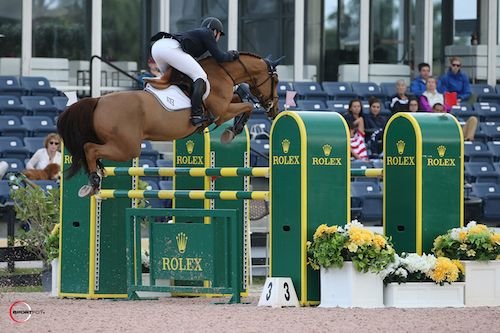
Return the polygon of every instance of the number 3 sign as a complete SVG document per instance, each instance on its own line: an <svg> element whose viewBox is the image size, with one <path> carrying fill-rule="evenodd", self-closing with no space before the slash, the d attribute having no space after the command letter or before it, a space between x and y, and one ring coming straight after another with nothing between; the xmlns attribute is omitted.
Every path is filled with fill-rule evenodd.
<svg viewBox="0 0 500 333"><path fill-rule="evenodd" d="M271 278L266 279L258 304L258 306L285 307L298 307L299 305L297 296L291 278Z"/></svg>

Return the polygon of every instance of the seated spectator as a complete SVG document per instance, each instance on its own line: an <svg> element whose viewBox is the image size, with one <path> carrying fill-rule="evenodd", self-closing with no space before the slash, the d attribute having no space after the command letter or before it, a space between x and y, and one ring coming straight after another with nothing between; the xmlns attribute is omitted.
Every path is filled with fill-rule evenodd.
<svg viewBox="0 0 500 333"><path fill-rule="evenodd" d="M411 83L410 88L410 92L414 94L415 96L420 97L426 89L426 87L427 81L430 76L430 65L427 63L420 63L418 66L419 73L420 75L415 78Z"/></svg>
<svg viewBox="0 0 500 333"><path fill-rule="evenodd" d="M380 114L381 108L381 101L377 98L371 98L369 101L370 108L370 112L365 118L365 127L367 133L369 131L372 132L379 129L384 129L387 123L388 119L384 116Z"/></svg>
<svg viewBox="0 0 500 333"><path fill-rule="evenodd" d="M451 57L449 61L450 61L450 67L446 73L440 77L440 82L439 91L443 93L448 92L455 92L457 95L457 102L459 103L468 101L471 95L471 90L468 77L465 73L461 71L461 61L459 57Z"/></svg>
<svg viewBox="0 0 500 333"><path fill-rule="evenodd" d="M61 154L59 150L60 148L60 138L58 134L54 133L49 133L46 137L44 141L44 148L39 148L27 163L26 166L26 170L32 169L36 169L41 170L46 168L49 164L53 163L62 164L62 159Z"/></svg>
<svg viewBox="0 0 500 333"><path fill-rule="evenodd" d="M362 112L362 103L360 99L354 99L350 101L347 112L345 115L345 118L353 122L354 126L356 126L359 130L360 131L364 133L365 131L365 124Z"/></svg>
<svg viewBox="0 0 500 333"><path fill-rule="evenodd" d="M429 77L427 80L426 89L420 97L419 99L420 103L420 107L422 111L433 112L433 108L436 103L438 103L444 106L444 98L443 94L439 93L437 90L437 83L435 77Z"/></svg>
<svg viewBox="0 0 500 333"><path fill-rule="evenodd" d="M391 98L390 108L392 113L395 114L393 113L408 111L408 106L409 98L406 93L407 87L407 86L404 80L401 79L396 82L396 91L397 91L396 95Z"/></svg>
<svg viewBox="0 0 500 333"><path fill-rule="evenodd" d="M367 160L368 156L365 141L365 133L359 129L358 125L355 125L353 121L347 118L346 121L349 127L350 133L351 158L361 160Z"/></svg>
<svg viewBox="0 0 500 333"><path fill-rule="evenodd" d="M409 110L407 111L412 112L418 112L420 108L419 105L419 101L417 97L413 97L413 96L409 98L408 106Z"/></svg>
<svg viewBox="0 0 500 333"><path fill-rule="evenodd" d="M467 120L462 126L463 135L465 141L473 141L474 139L478 124L478 118L474 116L470 116ZM444 105L440 103L436 103L433 107L433 112L439 113L443 113L447 112Z"/></svg>
<svg viewBox="0 0 500 333"><path fill-rule="evenodd" d="M161 77L161 73L156 63L152 57L149 57L148 62L148 70L144 71L141 71L140 76L139 74L138 79L142 82L142 86L137 87L139 88L144 88L145 86L143 79L146 78Z"/></svg>

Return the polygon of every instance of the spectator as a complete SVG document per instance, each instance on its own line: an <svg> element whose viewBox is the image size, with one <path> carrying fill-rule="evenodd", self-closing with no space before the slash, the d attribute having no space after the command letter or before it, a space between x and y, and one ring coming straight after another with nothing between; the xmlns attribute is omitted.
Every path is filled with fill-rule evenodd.
<svg viewBox="0 0 500 333"><path fill-rule="evenodd" d="M354 99L349 102L348 110L345 116L348 120L352 121L354 125L354 126L358 127L356 128L363 133L365 132L365 124L362 112L362 103L360 99Z"/></svg>
<svg viewBox="0 0 500 333"><path fill-rule="evenodd" d="M471 90L468 77L465 73L461 71L461 61L459 57L451 57L449 61L450 61L450 67L446 73L440 77L440 82L439 91L443 93L448 92L455 92L457 95L457 102L459 103L468 101L471 95Z"/></svg>
<svg viewBox="0 0 500 333"><path fill-rule="evenodd" d="M26 169L36 169L41 170L45 168L49 164L54 163L61 164L62 160L61 154L59 150L60 148L60 138L58 134L54 133L49 133L46 137L44 141L44 148L39 148L27 163L26 165Z"/></svg>
<svg viewBox="0 0 500 333"><path fill-rule="evenodd" d="M432 112L435 104L438 103L444 107L444 98L443 94L439 93L437 90L437 83L435 77L429 77L427 80L426 89L420 97L419 99L420 103L420 108L424 111L428 112Z"/></svg>
<svg viewBox="0 0 500 333"><path fill-rule="evenodd" d="M384 116L380 114L381 108L381 101L377 98L371 98L369 101L370 108L370 112L365 118L365 124L366 132L373 132L379 129L384 129L388 119Z"/></svg>
<svg viewBox="0 0 500 333"><path fill-rule="evenodd" d="M9 165L8 163L4 161L0 161L0 179L2 179L8 170L9 169Z"/></svg>
<svg viewBox="0 0 500 333"><path fill-rule="evenodd" d="M141 73L138 78L141 82L142 85L138 88L144 88L145 85L143 79L146 78L159 77L161 76L161 72L159 70L157 65L152 57L149 57L148 62L148 70L145 71L141 71Z"/></svg>
<svg viewBox="0 0 500 333"><path fill-rule="evenodd" d="M409 98L408 106L409 110L407 111L412 112L418 112L419 110L419 102L418 98L412 96L412 97Z"/></svg>
<svg viewBox="0 0 500 333"><path fill-rule="evenodd" d="M462 129L465 142L466 141L473 141L474 139L478 124L478 119L474 116L470 116L465 123L461 123L463 124ZM444 105L440 103L437 103L433 105L433 112L439 113L443 113L447 112L444 110L446 110Z"/></svg>
<svg viewBox="0 0 500 333"><path fill-rule="evenodd" d="M391 111L393 114L398 112L407 111L409 110L408 106L409 98L406 93L407 87L406 82L401 79L396 82L396 95L394 95L391 99L390 107Z"/></svg>
<svg viewBox="0 0 500 333"><path fill-rule="evenodd" d="M367 160L368 156L365 141L365 133L359 130L359 128L351 119L347 118L346 119L350 132L351 159Z"/></svg>
<svg viewBox="0 0 500 333"><path fill-rule="evenodd" d="M427 63L420 63L418 66L419 73L420 75L418 76L412 81L410 86L410 90L415 96L420 97L426 89L426 85L427 81L430 76L430 65Z"/></svg>

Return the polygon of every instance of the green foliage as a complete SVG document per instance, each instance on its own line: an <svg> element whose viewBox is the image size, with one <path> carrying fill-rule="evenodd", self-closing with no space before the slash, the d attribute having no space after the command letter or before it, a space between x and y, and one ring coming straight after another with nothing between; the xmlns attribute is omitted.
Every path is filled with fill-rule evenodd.
<svg viewBox="0 0 500 333"><path fill-rule="evenodd" d="M59 189L43 190L42 188L29 186L20 187L11 191L11 196L13 200L17 219L29 224L29 231L20 230L17 237L21 245L25 246L27 250L34 254L47 265L55 258L59 256Z"/></svg>

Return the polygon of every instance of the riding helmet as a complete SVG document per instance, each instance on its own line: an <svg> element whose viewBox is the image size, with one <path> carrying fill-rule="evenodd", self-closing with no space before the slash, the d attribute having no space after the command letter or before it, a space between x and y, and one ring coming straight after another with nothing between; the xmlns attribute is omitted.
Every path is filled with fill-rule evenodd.
<svg viewBox="0 0 500 333"><path fill-rule="evenodd" d="M208 17L204 19L201 25L202 28L207 28L211 30L215 30L221 33L222 36L226 34L223 31L223 26L222 22L218 19L214 17Z"/></svg>

